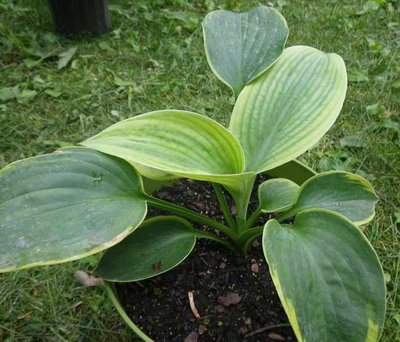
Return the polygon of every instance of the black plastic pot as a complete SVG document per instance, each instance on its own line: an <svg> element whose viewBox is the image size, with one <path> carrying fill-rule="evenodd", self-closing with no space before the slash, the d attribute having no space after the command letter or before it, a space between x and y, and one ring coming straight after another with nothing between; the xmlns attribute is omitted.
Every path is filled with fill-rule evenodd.
<svg viewBox="0 0 400 342"><path fill-rule="evenodd" d="M108 8L108 0L49 0L49 5L57 31L66 36L77 36L86 33L95 35L99 35L109 31L111 26Z"/></svg>

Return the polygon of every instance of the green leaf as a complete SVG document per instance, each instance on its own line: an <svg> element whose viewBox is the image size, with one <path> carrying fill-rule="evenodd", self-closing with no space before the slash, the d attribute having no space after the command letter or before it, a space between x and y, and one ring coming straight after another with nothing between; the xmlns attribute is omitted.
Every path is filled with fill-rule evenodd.
<svg viewBox="0 0 400 342"><path fill-rule="evenodd" d="M114 77L114 84L120 87L128 87L132 86L133 87L137 85L132 81L127 81L117 77Z"/></svg>
<svg viewBox="0 0 400 342"><path fill-rule="evenodd" d="M268 213L284 211L294 203L298 190L301 187L295 183L287 179L281 178L274 178L266 181L261 184L258 189L258 194L260 206L261 210Z"/></svg>
<svg viewBox="0 0 400 342"><path fill-rule="evenodd" d="M375 104L370 105L366 107L366 110L367 114L372 115L378 115L382 114L387 111L386 107L383 105L379 103L375 103Z"/></svg>
<svg viewBox="0 0 400 342"><path fill-rule="evenodd" d="M220 124L202 115L190 112L174 110L163 110L140 115L122 121L111 126L95 136L83 142L82 145L89 147L108 154L122 158L137 166L141 171L147 169L146 176L154 175L156 170L161 171L160 176L167 174L199 180L221 183L233 191L239 192L247 175L242 173L244 168L244 156L241 146L235 137Z"/></svg>
<svg viewBox="0 0 400 342"><path fill-rule="evenodd" d="M77 47L73 47L63 52L58 55L59 59L58 62L57 67L59 70L67 66L68 64L75 54L77 50Z"/></svg>
<svg viewBox="0 0 400 342"><path fill-rule="evenodd" d="M294 182L299 185L303 184L307 180L317 174L315 171L303 163L295 159L278 167L270 170L268 170L267 174L273 177L280 178L278 177L286 178Z"/></svg>
<svg viewBox="0 0 400 342"><path fill-rule="evenodd" d="M341 147L349 147L360 148L364 147L364 142L362 138L358 136L352 135L348 136L346 136L342 138L341 138L339 142Z"/></svg>
<svg viewBox="0 0 400 342"><path fill-rule="evenodd" d="M274 284L296 336L299 341L338 341L367 342L378 341L381 333L385 314L385 286L382 268L375 252L361 231L349 221L340 215L324 210L309 210L298 214L294 225L281 225L275 220L268 221L264 228L263 241L263 249Z"/></svg>
<svg viewBox="0 0 400 342"><path fill-rule="evenodd" d="M350 69L348 72L348 81L354 83L368 82L369 81L369 77L368 76L367 71L361 70L354 70Z"/></svg>
<svg viewBox="0 0 400 342"><path fill-rule="evenodd" d="M17 86L13 87L8 87L0 88L0 101L5 102L9 100L15 99L19 97L20 95L19 87Z"/></svg>
<svg viewBox="0 0 400 342"><path fill-rule="evenodd" d="M244 88L238 98L233 111L230 124L230 129L239 140L244 150L246 158L246 170L259 173L279 166L295 158L316 144L332 125L340 112L345 96L347 86L345 65L342 59L337 54L328 54L307 46L295 46L286 49L276 63L259 78Z"/></svg>
<svg viewBox="0 0 400 342"><path fill-rule="evenodd" d="M358 15L362 15L369 12L378 10L380 7L384 2L385 1L369 0L365 2L361 11L357 12Z"/></svg>
<svg viewBox="0 0 400 342"><path fill-rule="evenodd" d="M20 93L18 97L18 99L23 101L25 100L29 100L33 98L37 95L37 91L28 89L23 89Z"/></svg>
<svg viewBox="0 0 400 342"><path fill-rule="evenodd" d="M338 171L330 171L316 175L305 182L301 187L297 197L293 206L285 216L287 217L292 216L306 209L315 208L324 208L338 213L346 217L357 225L359 225L369 222L374 216L375 212L374 208L378 199L370 183L362 177L351 173Z"/></svg>
<svg viewBox="0 0 400 342"><path fill-rule="evenodd" d="M205 18L202 25L207 60L215 75L238 95L244 86L268 69L281 55L288 36L288 28L285 20L279 12L272 8L264 6L259 6L247 12L236 14L230 11L220 10L210 13Z"/></svg>
<svg viewBox="0 0 400 342"><path fill-rule="evenodd" d="M0 244L0 271L3 272L41 265L53 264L78 259L101 251L119 242L139 225L144 218L147 210L146 202L142 198L142 185L140 177L130 165L123 161L86 148L66 148L54 153L26 159L11 164L0 171L0 233L2 237Z"/></svg>
<svg viewBox="0 0 400 342"><path fill-rule="evenodd" d="M190 253L194 247L196 242L196 232L186 220L176 217L166 216L164 217L157 217L146 221L132 234L117 245L107 250L100 261L96 271L97 274L106 280L116 282L122 282L137 281L149 278L165 272L175 267L183 261Z"/></svg>

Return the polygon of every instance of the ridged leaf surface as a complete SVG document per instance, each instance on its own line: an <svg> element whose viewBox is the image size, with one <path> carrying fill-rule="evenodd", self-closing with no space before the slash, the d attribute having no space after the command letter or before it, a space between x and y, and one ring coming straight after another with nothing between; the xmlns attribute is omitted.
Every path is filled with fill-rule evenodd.
<svg viewBox="0 0 400 342"><path fill-rule="evenodd" d="M223 184L233 191L241 188L243 181L247 176L242 174L244 167L244 153L237 139L225 128L213 120L201 115L185 111L165 110L139 115L115 124L82 143L83 145L114 156L122 158L132 163L137 164L174 175L200 180L211 181Z"/></svg>
<svg viewBox="0 0 400 342"><path fill-rule="evenodd" d="M246 86L240 94L234 108L230 124L230 129L239 140L244 150L246 158L246 170L253 171L258 173L275 168L295 158L313 146L327 131L335 121L341 109L345 96L347 84L346 70L342 59L337 54L328 54L307 46L295 46L286 49L276 63L267 71L253 82Z"/></svg>
<svg viewBox="0 0 400 342"><path fill-rule="evenodd" d="M77 259L103 250L119 242L139 225L145 216L147 208L145 201L142 197L142 184L139 176L131 166L126 162L87 148L68 148L49 154L26 159L9 165L0 171L0 235L0 271L8 271L40 265L52 264Z"/></svg>
<svg viewBox="0 0 400 342"><path fill-rule="evenodd" d="M381 333L385 314L385 286L382 268L375 252L361 231L343 216L324 210L308 211L299 214L293 225L281 225L275 220L269 221L265 226L263 238L263 247L273 281L290 322L299 341L334 341L371 342L377 341Z"/></svg>
<svg viewBox="0 0 400 342"><path fill-rule="evenodd" d="M282 53L288 36L288 28L285 20L279 12L272 8L264 6L259 6L247 12L237 14L226 10L220 10L209 13L205 18L202 25L206 54L210 67L219 79L233 89L237 96L244 86L263 72L274 63Z"/></svg>

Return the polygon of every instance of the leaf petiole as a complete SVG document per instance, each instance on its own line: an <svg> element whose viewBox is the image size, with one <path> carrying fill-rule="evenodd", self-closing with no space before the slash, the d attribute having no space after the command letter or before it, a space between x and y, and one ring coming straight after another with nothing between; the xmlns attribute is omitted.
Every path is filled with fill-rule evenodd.
<svg viewBox="0 0 400 342"><path fill-rule="evenodd" d="M229 227L236 230L237 228L236 224L231 214L225 197L223 193L222 192L221 187L220 185L216 183L212 183L217 199L219 203L225 219Z"/></svg>
<svg viewBox="0 0 400 342"><path fill-rule="evenodd" d="M232 252L237 253L237 251L234 247L230 242L219 237L211 233L206 232L195 229L195 231L196 237L201 238L209 239L217 242L223 245L232 251Z"/></svg>
<svg viewBox="0 0 400 342"><path fill-rule="evenodd" d="M220 223L215 220L209 218L194 211L183 207L148 195L144 196L146 201L154 206L159 208L179 215L195 222L209 226L216 229L235 241L237 241L238 237L237 233L228 227Z"/></svg>
<svg viewBox="0 0 400 342"><path fill-rule="evenodd" d="M261 208L259 206L249 218L247 221L245 226L246 228L247 229L253 226L254 224L262 214Z"/></svg>

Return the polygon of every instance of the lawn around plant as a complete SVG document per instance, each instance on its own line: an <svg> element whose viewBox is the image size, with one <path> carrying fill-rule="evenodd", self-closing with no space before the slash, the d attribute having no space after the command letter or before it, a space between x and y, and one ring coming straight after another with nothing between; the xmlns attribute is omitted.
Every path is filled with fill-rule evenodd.
<svg viewBox="0 0 400 342"><path fill-rule="evenodd" d="M239 5L210 2L191 4L180 0L163 6L143 1L131 6L121 2L110 5L113 18L113 31L106 36L75 41L61 40L47 29L49 18L45 8L33 2L24 5L2 0L0 8L13 13L8 17L1 13L1 43L6 47L1 53L0 117L3 141L0 162L2 167L15 160L53 151L57 148L77 143L99 132L109 125L137 114L159 109L175 108L207 115L227 126L234 101L231 92L218 83L205 64L200 25L206 13L221 7L239 12L250 9L254 4ZM319 144L302 156L302 160L320 172L330 170L349 171L364 177L373 184L379 198L375 219L365 230L383 265L387 290L387 315L382 340L389 341L398 339L399 325L399 246L397 230L400 217L398 192L394 189L399 188L399 142L398 95L399 91L398 42L395 37L400 31L395 19L400 10L395 3L361 2L357 4L334 4L329 7L313 3L276 1L275 6L285 15L290 27L289 46L308 43L323 51L340 53L347 64L349 85L347 98L339 120ZM0 289L2 295L0 333L6 338L12 339L42 336L71 340L81 337L103 339L129 339L130 332L120 324L102 289L89 290L79 287L72 278L75 269L92 270L99 257L93 256L70 265L66 264L2 275ZM249 169L260 170L269 163L255 158ZM279 224L271 226L268 234L281 234ZM232 86L235 91L244 85L239 82ZM297 224L304 228L304 214ZM380 40L384 31L387 40ZM371 30L370 20L376 24ZM78 158L95 158L82 155ZM28 24L35 29L26 29Z"/></svg>

